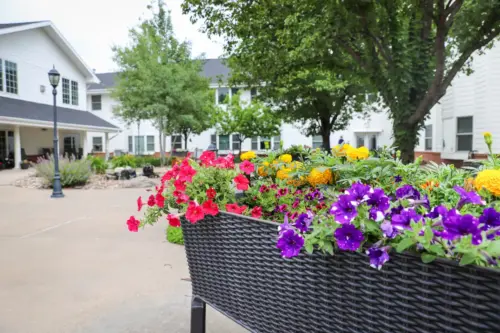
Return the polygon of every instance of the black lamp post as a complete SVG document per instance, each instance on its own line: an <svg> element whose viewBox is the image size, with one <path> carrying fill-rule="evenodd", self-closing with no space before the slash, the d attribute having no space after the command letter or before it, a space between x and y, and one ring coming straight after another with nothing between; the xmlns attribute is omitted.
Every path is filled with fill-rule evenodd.
<svg viewBox="0 0 500 333"><path fill-rule="evenodd" d="M49 81L54 90L52 91L53 97L53 113L54 117L53 134L54 153L54 178L52 198L61 198L65 196L62 191L61 180L60 182L59 163L58 135L57 130L57 110L56 103L57 87L59 83L60 79L60 74L54 67L48 73Z"/></svg>

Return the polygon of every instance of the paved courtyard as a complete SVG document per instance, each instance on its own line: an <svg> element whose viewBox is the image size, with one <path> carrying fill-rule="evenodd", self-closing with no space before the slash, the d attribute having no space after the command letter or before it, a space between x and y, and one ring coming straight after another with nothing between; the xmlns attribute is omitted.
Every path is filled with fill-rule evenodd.
<svg viewBox="0 0 500 333"><path fill-rule="evenodd" d="M66 190L64 199L50 200L50 191L18 188L8 185L7 175L0 171L0 332L4 333L147 333L152 332L189 333L191 283L183 280L189 276L183 247L167 243L164 236L165 220L138 233L130 233L126 228L125 220L136 211L135 201L139 194L148 195L143 189L96 190ZM218 333L241 333L246 331L210 308L207 313L207 332Z"/></svg>

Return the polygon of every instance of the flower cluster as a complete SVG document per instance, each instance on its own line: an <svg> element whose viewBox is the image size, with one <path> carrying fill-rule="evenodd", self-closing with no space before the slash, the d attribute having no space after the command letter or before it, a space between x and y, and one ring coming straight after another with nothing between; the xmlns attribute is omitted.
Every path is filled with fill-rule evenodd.
<svg viewBox="0 0 500 333"><path fill-rule="evenodd" d="M358 148L355 148L348 144L343 144L341 145L336 145L336 146L332 148L332 153L337 156L346 156L351 160L360 160L367 159L369 156L369 149L363 146Z"/></svg>
<svg viewBox="0 0 500 333"><path fill-rule="evenodd" d="M323 170L319 168L314 168L309 174L307 177L307 180L310 185L314 187L320 185L324 185L331 184L333 181L333 175L331 170L327 168Z"/></svg>
<svg viewBox="0 0 500 333"><path fill-rule="evenodd" d="M489 169L491 170L484 170L479 172L474 182L474 185L477 190L486 189L491 193L496 196L500 196L500 170Z"/></svg>
<svg viewBox="0 0 500 333"><path fill-rule="evenodd" d="M256 153L252 151L248 151L244 153L243 152L240 156L240 159L243 161L247 160L251 160L255 158L256 158Z"/></svg>

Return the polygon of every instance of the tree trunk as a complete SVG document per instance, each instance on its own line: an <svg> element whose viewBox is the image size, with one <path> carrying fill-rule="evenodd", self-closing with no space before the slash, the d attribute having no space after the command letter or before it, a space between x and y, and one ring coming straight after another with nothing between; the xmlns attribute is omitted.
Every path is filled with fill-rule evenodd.
<svg viewBox="0 0 500 333"><path fill-rule="evenodd" d="M396 149L398 149L401 153L401 158L404 163L410 163L414 161L414 157L415 147L418 142L418 134L420 126L417 124L408 124L407 119L402 119L398 121L395 118L393 126L394 144Z"/></svg>
<svg viewBox="0 0 500 333"><path fill-rule="evenodd" d="M162 138L163 137L163 133L160 125L159 133L159 137L160 155L160 162L161 166L164 166L165 162L165 151Z"/></svg>
<svg viewBox="0 0 500 333"><path fill-rule="evenodd" d="M188 138L189 134L188 132L184 132L183 134L184 138L184 144L185 144L184 146L186 151L188 151Z"/></svg>
<svg viewBox="0 0 500 333"><path fill-rule="evenodd" d="M331 153L330 137L331 131L330 121L329 117L327 118L323 118L323 116L320 120L321 126L321 130L322 144L323 148L327 153Z"/></svg>
<svg viewBox="0 0 500 333"><path fill-rule="evenodd" d="M136 155L140 155L141 151L140 150L140 121L138 121L137 126L138 131L137 134L137 138L136 143L137 141L136 147L135 155L136 153ZM134 139L135 141L135 138Z"/></svg>

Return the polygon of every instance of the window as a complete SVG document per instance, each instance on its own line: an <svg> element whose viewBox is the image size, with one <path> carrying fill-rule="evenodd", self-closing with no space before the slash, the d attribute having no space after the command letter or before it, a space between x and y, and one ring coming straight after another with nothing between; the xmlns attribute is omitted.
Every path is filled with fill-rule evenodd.
<svg viewBox="0 0 500 333"><path fill-rule="evenodd" d="M216 137L218 136L215 134L211 134L210 139L210 143L216 146L217 144Z"/></svg>
<svg viewBox="0 0 500 333"><path fill-rule="evenodd" d="M233 134L232 137L232 150L239 150L241 145L240 140L239 142L240 138L239 134Z"/></svg>
<svg viewBox="0 0 500 333"><path fill-rule="evenodd" d="M147 136L147 150L148 152L155 151L155 137L153 136Z"/></svg>
<svg viewBox="0 0 500 333"><path fill-rule="evenodd" d="M144 153L145 149L144 140L144 136L135 136L135 141L134 139L135 147L135 153L136 155L140 155Z"/></svg>
<svg viewBox="0 0 500 333"><path fill-rule="evenodd" d="M7 61L5 61L5 74L6 88L6 92L16 94L18 93L18 81L17 68L17 64L13 62Z"/></svg>
<svg viewBox="0 0 500 333"><path fill-rule="evenodd" d="M102 137L93 137L92 140L92 150L96 152L102 152L103 150L103 141Z"/></svg>
<svg viewBox="0 0 500 333"><path fill-rule="evenodd" d="M425 127L425 150L432 150L432 125L428 125L426 126Z"/></svg>
<svg viewBox="0 0 500 333"><path fill-rule="evenodd" d="M229 150L230 148L229 135L219 135L219 150Z"/></svg>
<svg viewBox="0 0 500 333"><path fill-rule="evenodd" d="M63 103L66 104L70 104L70 82L68 79L64 78L62 78L62 95Z"/></svg>
<svg viewBox="0 0 500 333"><path fill-rule="evenodd" d="M259 147L258 142L258 137L253 137L251 140L251 149L254 150L258 150Z"/></svg>
<svg viewBox="0 0 500 333"><path fill-rule="evenodd" d="M102 96L100 95L92 95L91 98L92 110L102 110Z"/></svg>
<svg viewBox="0 0 500 333"><path fill-rule="evenodd" d="M257 94L257 89L255 88L251 88L251 99L255 99L254 98Z"/></svg>
<svg viewBox="0 0 500 333"><path fill-rule="evenodd" d="M364 136L358 135L356 135L356 147L358 148L364 146L364 138L365 140Z"/></svg>
<svg viewBox="0 0 500 333"><path fill-rule="evenodd" d="M267 150L271 149L271 140L268 138L264 137L260 137L259 136L260 140L259 150Z"/></svg>
<svg viewBox="0 0 500 333"><path fill-rule="evenodd" d="M181 149L182 149L182 136L180 135L175 135L171 136L172 149L176 150Z"/></svg>
<svg viewBox="0 0 500 333"><path fill-rule="evenodd" d="M238 93L240 89L238 88L231 88L231 95L234 96Z"/></svg>
<svg viewBox="0 0 500 333"><path fill-rule="evenodd" d="M3 91L3 63L1 57L0 60L0 91Z"/></svg>
<svg viewBox="0 0 500 333"><path fill-rule="evenodd" d="M227 88L218 88L218 104L226 104L226 97L227 97L229 93L229 89Z"/></svg>
<svg viewBox="0 0 500 333"><path fill-rule="evenodd" d="M279 150L280 148L280 143L281 145L280 140L281 140L280 136L274 136L273 139L273 150Z"/></svg>
<svg viewBox="0 0 500 333"><path fill-rule="evenodd" d="M78 105L78 82L74 81L71 81L71 101L72 105Z"/></svg>
<svg viewBox="0 0 500 333"><path fill-rule="evenodd" d="M471 151L473 147L472 140L473 142L473 117L461 117L457 119L457 151Z"/></svg>
<svg viewBox="0 0 500 333"><path fill-rule="evenodd" d="M128 151L129 153L133 153L133 138L132 136L128 136Z"/></svg>
<svg viewBox="0 0 500 333"><path fill-rule="evenodd" d="M323 141L322 136L320 136L316 135L318 136L313 136L312 143L312 148L314 149L318 148L322 148L323 146Z"/></svg>

